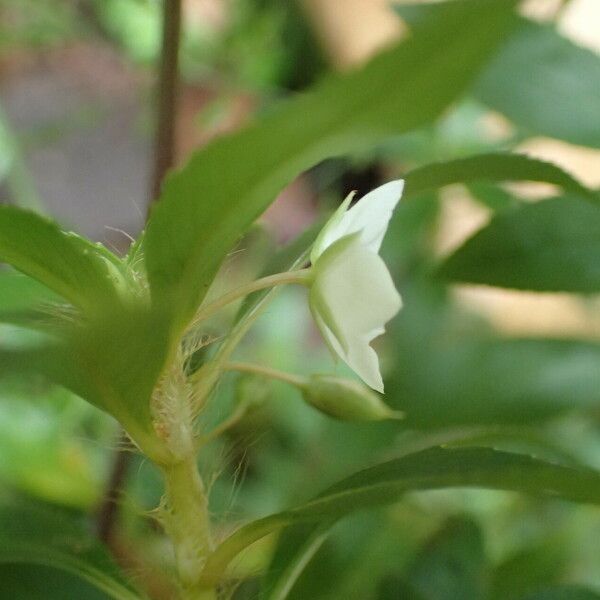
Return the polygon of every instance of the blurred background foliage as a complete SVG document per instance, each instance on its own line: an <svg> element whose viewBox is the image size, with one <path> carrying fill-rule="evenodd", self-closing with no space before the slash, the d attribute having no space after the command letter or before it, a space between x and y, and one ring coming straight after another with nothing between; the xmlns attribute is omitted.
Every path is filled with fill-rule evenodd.
<svg viewBox="0 0 600 600"><path fill-rule="evenodd" d="M382 250L406 301L404 309L377 345L382 354L388 404L407 412L403 423L340 425L308 409L290 387L232 375L222 384L210 418L221 421L240 397L251 396L255 405L248 417L201 457L211 484L211 509L219 523L243 522L305 500L343 476L371 463L436 445L484 445L600 468L600 322L597 296L525 281L519 286L514 257L498 255L483 266L488 280L497 268L497 287L480 286L476 275L454 264L457 286L440 276L438 262L493 218L509 219L514 209L554 196L556 189L543 185L485 183L449 186L400 204ZM156 0L0 0L0 192L2 201L52 214L66 225L122 250L142 226L147 197L153 100L153 74L159 50L161 3ZM600 188L600 43L597 1L527 2L523 10L528 18L506 42L469 93L436 124L393 139L354 160L336 159L319 165L288 188L227 261L215 288L222 289L260 274L272 255L355 188L362 194L379 183L427 163L500 150L523 151L558 163L590 188ZM293 599L539 600L600 598L600 514L597 509L497 492L457 490L411 494L396 506L350 517L337 524L310 562L291 595ZM195 148L271 109L276 100L302 90L328 72L349 70L426 18L424 7L390 5L377 1L186 0L182 52L183 85L177 122L179 163ZM45 381L12 379L0 386L0 498L7 507L26 502L73 516L93 516L102 497L118 437L115 423L107 416ZM334 366L311 323L300 291L284 290L257 325L239 354L290 372L348 371ZM160 479L149 463L135 455L121 503L119 535L113 549L122 564L158 598L169 596L153 565L170 561L168 547L145 514L159 504ZM24 566L6 566L0 572L0 598L95 598L80 582ZM255 573L294 548L293 530L280 542L268 538L234 565L241 580L234 598L257 598L259 586ZM13 311L39 297L34 285L15 289L0 285L0 310ZM22 343L20 330L6 325L0 331L3 341ZM513 235L526 248L535 235L525 229Z"/></svg>

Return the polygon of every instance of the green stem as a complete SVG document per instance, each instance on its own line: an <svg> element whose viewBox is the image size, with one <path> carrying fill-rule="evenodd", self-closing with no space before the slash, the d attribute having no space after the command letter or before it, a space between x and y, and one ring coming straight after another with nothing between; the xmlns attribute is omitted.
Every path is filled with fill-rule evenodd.
<svg viewBox="0 0 600 600"><path fill-rule="evenodd" d="M240 362L230 362L223 365L222 370L227 371L235 371L256 374L264 377L281 381L300 388L307 383L306 378L276 370L271 368L253 364ZM231 415L219 424L207 434L197 439L196 448L198 449L213 441L219 437L226 431L238 423L245 415L248 409L248 403L240 403Z"/></svg>
<svg viewBox="0 0 600 600"><path fill-rule="evenodd" d="M219 348L213 360L207 363L192 376L191 380L194 385L198 406L203 405L214 388L225 365L236 348L268 303L267 298L263 298L251 311L235 325L228 336ZM288 283L296 283L309 286L313 277L311 268L298 270L286 272L262 278L236 289L210 304L199 310L192 324L196 324L203 319L217 311L228 303L261 289L269 288ZM269 294L273 294L274 290L270 290Z"/></svg>
<svg viewBox="0 0 600 600"><path fill-rule="evenodd" d="M243 372L260 375L264 377L281 381L292 385L296 387L302 388L307 382L306 378L301 376L288 373L264 366L255 364L240 362L232 362L227 363L223 366L223 370Z"/></svg>
<svg viewBox="0 0 600 600"><path fill-rule="evenodd" d="M263 289L285 284L293 284L310 285L311 277L311 268L301 270L279 273L256 280L232 290L209 304L200 307L193 320L191 326L195 326L200 322L212 316L224 307L231 303L252 293Z"/></svg>
<svg viewBox="0 0 600 600"><path fill-rule="evenodd" d="M199 577L205 565L206 560L212 549L208 503L204 485L197 468L193 452L188 458L162 469L165 481L165 494L162 507L162 519L165 530L172 542L174 550L176 567L181 590L181 600L211 600L217 597L214 590L199 587Z"/></svg>

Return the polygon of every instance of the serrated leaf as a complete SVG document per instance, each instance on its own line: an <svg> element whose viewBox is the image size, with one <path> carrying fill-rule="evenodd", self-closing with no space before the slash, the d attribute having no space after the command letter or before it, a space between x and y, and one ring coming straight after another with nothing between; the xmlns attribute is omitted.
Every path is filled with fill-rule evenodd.
<svg viewBox="0 0 600 600"><path fill-rule="evenodd" d="M20 502L18 506L4 502L0 507L0 563L11 564L19 563L44 565L68 572L88 582L111 598L118 600L140 600L141 596L136 593L113 562L107 552L83 526L63 511L46 506Z"/></svg>
<svg viewBox="0 0 600 600"><path fill-rule="evenodd" d="M520 154L498 153L489 153L443 162L433 163L416 169L406 174L404 196L405 198L448 185L458 183L520 181L542 182L560 186L566 192L571 192L593 200L600 202L600 196L595 192L585 187L569 174L556 165Z"/></svg>
<svg viewBox="0 0 600 600"><path fill-rule="evenodd" d="M495 215L489 224L478 232L446 260L438 271L442 277L455 282L480 284L517 289L540 291L560 291L590 293L600 291L600 206L595 206L576 197L560 197L537 203L519 206Z"/></svg>
<svg viewBox="0 0 600 600"><path fill-rule="evenodd" d="M364 68L345 77L328 80L309 93L290 101L261 122L234 135L217 141L194 156L187 166L167 179L163 193L152 215L146 235L146 264L154 302L170 306L177 330L188 321L207 290L220 264L237 239L271 202L279 191L301 172L326 158L367 148L390 134L404 132L431 121L464 90L510 27L514 2L479 0L459 5L439 19L434 19L418 34L376 58Z"/></svg>
<svg viewBox="0 0 600 600"><path fill-rule="evenodd" d="M53 222L34 213L9 206L0 206L0 260L35 279L80 308L88 309L116 301L118 297L115 285L115 277L119 278L119 274L112 260L119 260L107 250L93 244L74 234L64 232Z"/></svg>
<svg viewBox="0 0 600 600"><path fill-rule="evenodd" d="M600 505L600 474L594 470L565 467L523 455L496 451L484 448L475 448L448 450L434 448L365 469L331 487L313 500L301 506L250 523L240 529L223 542L208 559L201 578L208 587L217 583L231 560L249 545L269 534L295 522L319 522L338 518L355 511L396 502L406 491L412 491L453 487L476 487L515 491Z"/></svg>

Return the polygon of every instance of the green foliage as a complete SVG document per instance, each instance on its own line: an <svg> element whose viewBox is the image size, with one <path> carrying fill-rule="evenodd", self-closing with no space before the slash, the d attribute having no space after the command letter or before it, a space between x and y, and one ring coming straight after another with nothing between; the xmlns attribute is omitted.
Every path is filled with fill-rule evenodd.
<svg viewBox="0 0 600 600"><path fill-rule="evenodd" d="M284 600L288 597L305 568L325 542L330 532L332 522L326 521L322 524L301 524L289 527L285 530L283 544L280 544L263 582L261 600Z"/></svg>
<svg viewBox="0 0 600 600"><path fill-rule="evenodd" d="M596 201L600 200L600 196L582 185L570 175L554 164L529 157L525 155L502 153L489 153L444 162L432 163L416 169L408 173L405 178L405 198L420 194L427 191L455 183L467 184L481 181L494 182L519 181L531 181L549 183L563 188L564 192L571 192Z"/></svg>
<svg viewBox="0 0 600 600"><path fill-rule="evenodd" d="M122 276L115 265L116 258L107 251L88 242L76 235L61 231L56 224L33 213L4 205L0 210L0 259L37 280L79 307L91 310L103 303L116 302L118 295L117 286L122 285Z"/></svg>
<svg viewBox="0 0 600 600"><path fill-rule="evenodd" d="M600 291L600 206L591 204L576 197L566 196L514 208L495 215L491 222L476 234L446 260L440 270L440 274L450 280L519 289L541 291L563 291L589 293Z"/></svg>
<svg viewBox="0 0 600 600"><path fill-rule="evenodd" d="M485 71L474 92L485 104L507 116L527 132L561 139L571 143L600 148L600 57L589 50L581 48L559 35L552 26L523 21Z"/></svg>
<svg viewBox="0 0 600 600"><path fill-rule="evenodd" d="M553 584L560 582L565 570L565 553L559 541L545 540L545 543L532 547L528 547L508 557L496 567L492 575L492 597L496 600L505 600L520 599L525 595Z"/></svg>
<svg viewBox="0 0 600 600"><path fill-rule="evenodd" d="M0 507L0 563L20 563L41 565L66 571L88 582L114 600L139 600L140 595L132 589L109 557L106 551L80 523L63 511L22 501L17 505L4 501Z"/></svg>
<svg viewBox="0 0 600 600"><path fill-rule="evenodd" d="M84 598L88 600L106 600L111 597L85 581L71 575L65 571L47 567L42 565L16 564L0 564L1 594L6 598L15 598L31 600L73 600L73 598Z"/></svg>
<svg viewBox="0 0 600 600"><path fill-rule="evenodd" d="M594 148L600 148L600 112L600 59L597 54L579 47L560 35L553 26L540 24L521 18L518 27L508 36L497 54L483 72L473 91L474 96L493 109L503 114L529 134L543 135ZM435 14L441 15L450 9L450 3L430 3L423 5L399 5L395 7L398 12L416 31ZM465 0L453 0L457 4Z"/></svg>
<svg viewBox="0 0 600 600"><path fill-rule="evenodd" d="M0 322L30 325L35 322L31 317L39 308L41 304L60 301L60 297L53 293L46 287L35 280L19 273L3 269L0 273Z"/></svg>
<svg viewBox="0 0 600 600"><path fill-rule="evenodd" d="M98 413L62 389L43 385L37 377L26 383L15 379L1 382L0 391L0 480L3 486L7 485L44 500L79 509L88 509L96 505L103 485L103 448L85 443L91 434L98 438L103 426L110 426L109 418L103 421Z"/></svg>
<svg viewBox="0 0 600 600"><path fill-rule="evenodd" d="M600 359L600 345L594 342L574 339L509 338L480 327L454 311L453 307L431 297L431 292L411 288L405 295L406 306L393 324L392 331L395 359L395 367L386 384L386 400L392 406L405 412L408 425L420 427L439 427L470 424L520 424L551 417L574 409L594 409L600 400L599 395L600 375L595 367Z"/></svg>
<svg viewBox="0 0 600 600"><path fill-rule="evenodd" d="M402 133L431 121L451 102L462 93L512 23L512 2L498 3L486 1L458 6L441 19L435 19L419 34L376 58L363 69L344 78L329 80L310 93L289 102L260 123L212 144L192 158L186 167L168 179L158 204L153 212L146 236L146 264L154 303L169 305L177 331L186 323L205 294L220 264L237 239L270 203L281 189L302 171L331 156L367 148L392 133ZM398 82L390 87L390 73L398 73ZM463 33L459 36L453 35L459 26Z"/></svg>
<svg viewBox="0 0 600 600"><path fill-rule="evenodd" d="M424 599L439 600L460 600L464 598L483 600L487 597L488 582L486 578L489 566L486 557L483 536L477 524L469 519L455 518L446 523L442 530L436 533L435 537L426 544L410 569L409 583Z"/></svg>
<svg viewBox="0 0 600 600"><path fill-rule="evenodd" d="M339 482L308 503L245 525L222 543L208 559L203 572L203 582L210 586L217 581L231 560L245 548L263 537L292 523L306 521L331 521L358 510L384 505L395 501L408 491L457 487L481 487L517 491L587 503L600 504L600 474L590 469L578 469L560 466L526 456L481 448L446 450L434 448L365 469Z"/></svg>
<svg viewBox="0 0 600 600"><path fill-rule="evenodd" d="M472 600L590 600L598 595L582 587L560 585L573 564L560 542L579 517L575 507L511 497L509 509L498 508L508 495L459 497L481 487L600 505L600 473L578 465L598 462L597 433L590 418L600 402L600 343L575 339L507 338L455 309L445 284L463 282L539 291L596 292L600 291L600 197L556 165L506 151L506 147L532 132L600 148L599 58L562 38L553 28L513 17L516 1L460 0L439 6L399 8L415 29L412 36L351 74L328 78L313 90L273 109L245 130L210 144L169 177L147 228L123 259L31 212L0 206L0 258L23 273L0 272L0 321L33 329L2 328L0 374L21 377L41 373L115 417L167 478L181 458L165 446L171 432L156 427L155 401L165 382L175 387L172 419L202 451L202 469L209 477L221 469L233 478L247 468L247 480L238 484L241 501L231 498L229 482L215 481L211 501L220 517L240 510L249 520L209 555L202 577L203 585L219 585L232 560L257 541L280 532L274 558L257 590L257 566L236 561L233 577L252 582L245 593L268 600L350 597L365 599ZM197 340L212 336L212 321L185 331L229 252L285 185L307 169L332 156L369 154L377 144L393 139L399 171L407 171L405 201L398 208L385 251L402 288L405 307L382 344L383 367L388 368L385 402L407 413L405 422L345 426L323 419L277 386L271 402L260 379L240 380L236 405L252 405L240 423L228 380L217 386L220 356L226 358L275 295L265 290L246 297L217 352ZM54 508L0 505L0 587L11 596L139 598L78 517ZM42 444L28 446L35 419L17 397L6 403L0 474L13 485L72 507L88 507L97 497L96 478L54 475L64 460L77 458L73 444L60 456L63 429L54 428ZM490 222L439 266L428 243L439 215L438 189L460 183L495 212ZM244 352L310 372L324 363L299 319L293 353L287 331L294 303L277 304ZM151 56L157 44L157 3L98 3L100 21L139 56ZM247 55L239 72L266 86L282 67L275 56L265 64L247 49L269 47L284 10L278 3L266 16L258 4L251 10L257 29L234 31L229 56ZM498 144L464 131L485 113L474 97L510 118L515 123L515 139ZM321 223L264 261L264 275L302 266ZM166 499L160 506L180 519L182 540L204 500L200 480L186 500L187 472L179 484L186 515ZM535 181L559 187L562 196L528 205L500 185L510 181ZM578 411L589 429L572 434L534 426L568 411ZM547 519L562 534L521 541L540 525L534 519ZM472 98L439 127L432 125L457 100L470 93ZM496 444L512 452L482 448L442 449L444 444ZM212 447L210 420L232 427ZM260 571L268 563L269 539L254 555ZM376 464L343 479L314 498L311 493L366 464ZM502 517L513 524L498 543L488 532L502 529ZM486 544L501 546L512 534L511 545L493 557ZM147 495L156 505L162 491L154 480ZM10 459L38 467L17 472ZM164 543L143 524L145 539ZM131 38L137 18L144 35ZM192 539L193 561L203 540ZM28 447L21 454L10 451L18 442ZM430 495L409 492L456 488ZM29 429L12 432L18 418ZM392 146L379 146L378 161ZM59 425L62 411L47 416ZM128 536L140 534L128 521ZM338 578L332 591L323 583ZM532 448L545 458L529 457ZM187 571L186 585L197 576Z"/></svg>
<svg viewBox="0 0 600 600"><path fill-rule="evenodd" d="M597 593L579 586L561 586L556 588L552 588L526 596L523 600L600 600L600 594Z"/></svg>

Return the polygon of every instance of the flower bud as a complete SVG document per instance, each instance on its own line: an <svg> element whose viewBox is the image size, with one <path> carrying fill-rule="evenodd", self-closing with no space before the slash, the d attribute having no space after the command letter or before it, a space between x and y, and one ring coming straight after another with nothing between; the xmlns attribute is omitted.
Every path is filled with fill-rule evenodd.
<svg viewBox="0 0 600 600"><path fill-rule="evenodd" d="M304 400L318 410L336 419L347 421L372 421L388 419L399 419L403 417L403 413L393 410L384 403L379 395L357 381L329 375L314 375L309 377L307 382L301 389Z"/></svg>

